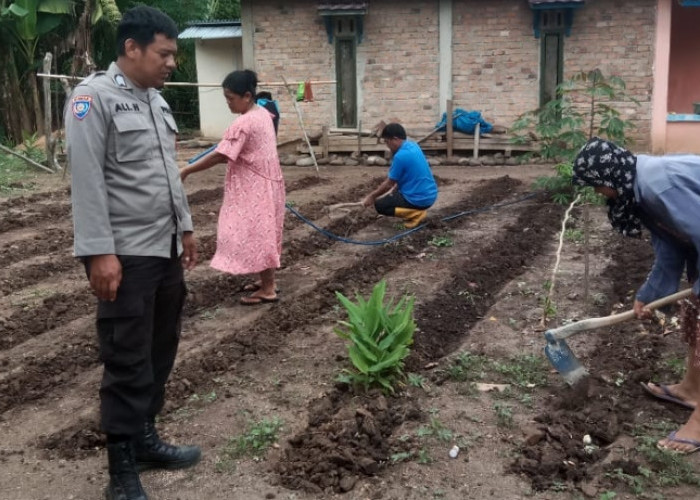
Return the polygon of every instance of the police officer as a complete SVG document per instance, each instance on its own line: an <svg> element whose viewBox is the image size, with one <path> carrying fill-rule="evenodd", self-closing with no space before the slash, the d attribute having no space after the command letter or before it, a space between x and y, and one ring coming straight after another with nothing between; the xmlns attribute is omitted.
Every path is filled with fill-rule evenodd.
<svg viewBox="0 0 700 500"><path fill-rule="evenodd" d="M177 128L169 107L158 91L175 68L177 28L173 20L157 9L139 5L125 12L117 30L118 58L107 71L95 73L84 80L75 88L67 103L65 116L68 156L72 171L72 196L74 227L74 254L83 260L92 290L97 297L97 329L101 358L104 368L100 391L102 429L106 433L110 480L105 493L109 500L143 500L147 498L137 472L149 468L182 468L197 464L202 451L196 446L174 446L161 440L154 426L156 416L163 407L165 386L175 360L181 325L181 313L186 293L182 271L196 265L197 255L191 216L177 166L175 148Z"/></svg>

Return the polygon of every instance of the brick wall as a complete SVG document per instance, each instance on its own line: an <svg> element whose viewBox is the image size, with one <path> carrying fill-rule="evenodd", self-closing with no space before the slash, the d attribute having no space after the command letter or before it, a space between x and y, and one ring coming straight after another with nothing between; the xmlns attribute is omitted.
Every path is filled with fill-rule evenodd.
<svg viewBox="0 0 700 500"><path fill-rule="evenodd" d="M358 117L366 129L382 119L397 117L410 129L428 129L439 120L439 33L437 0L372 0L365 21L363 42L357 47ZM456 107L480 110L489 122L510 126L515 116L539 106L540 41L533 36L531 11L526 0L453 0L453 94ZM588 0L585 7L576 12L572 34L564 40L564 59L565 79L579 71L598 67L607 75L616 75L624 79L631 94L642 103L639 107L624 102L618 105L639 128L634 134L640 148L648 146L650 130L654 28L656 15L655 0ZM270 1L254 0L253 7L256 68L262 81L279 81L283 74L290 80L335 80L335 50L328 40L324 24L317 11L317 2L309 0ZM314 86L315 103L299 103L308 130L317 131L323 125L336 126L336 94L334 85ZM299 137L301 133L291 100L279 87L272 91L282 106L280 140Z"/></svg>
<svg viewBox="0 0 700 500"><path fill-rule="evenodd" d="M634 149L640 151L650 150L651 103L653 86L653 73L656 14L656 0L588 0L585 7L576 13L572 35L565 40L565 77L583 70L588 70L599 67L606 76L613 75L620 77L625 81L628 93L640 102L639 106L629 103L615 103L614 106L623 112L623 118L632 121L638 128L630 134L636 141Z"/></svg>
<svg viewBox="0 0 700 500"><path fill-rule="evenodd" d="M532 27L532 14L526 1L508 0L494 0L487 2L469 0L455 2L453 17L453 98L456 106L469 110L479 110L488 122L508 126L521 112L538 107L539 95L539 41L534 38Z"/></svg>
<svg viewBox="0 0 700 500"><path fill-rule="evenodd" d="M283 75L289 82L311 80L335 80L333 46L328 43L325 27L317 11L317 2L305 0L271 1L255 1L253 3L255 67L261 82L281 82ZM315 102L297 103L303 114L304 124L309 132L324 125L335 124L335 85L319 85L312 88ZM279 103L281 112L279 134L279 141L300 137L302 133L300 129L292 100L282 87L270 87L265 89L270 90Z"/></svg>
<svg viewBox="0 0 700 500"><path fill-rule="evenodd" d="M432 128L439 119L439 50L438 1L410 1L370 1L370 11L367 17L364 42L358 46L358 78L360 82L362 95L360 113L364 128L369 128L381 120L397 118L409 128Z"/></svg>

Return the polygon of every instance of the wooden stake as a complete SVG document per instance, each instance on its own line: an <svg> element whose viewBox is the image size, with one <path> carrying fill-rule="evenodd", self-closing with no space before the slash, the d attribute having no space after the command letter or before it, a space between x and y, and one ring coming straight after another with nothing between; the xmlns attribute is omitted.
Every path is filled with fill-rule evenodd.
<svg viewBox="0 0 700 500"><path fill-rule="evenodd" d="M44 103L44 123L45 149L48 167L55 171L60 171L61 167L56 160L55 153L55 142L52 135L52 125L53 121L52 114L51 83L49 79L43 79L42 84ZM50 52L46 52L43 62L43 69L45 73L50 73L51 69L53 56Z"/></svg>
<svg viewBox="0 0 700 500"><path fill-rule="evenodd" d="M302 116L297 104L296 97L292 92L287 82L286 78L282 76L285 86L289 95L292 100L294 108L296 112L302 132L315 166L317 175L320 177L319 167L316 158L314 150L311 144L305 129L303 122Z"/></svg>
<svg viewBox="0 0 700 500"><path fill-rule="evenodd" d="M478 159L479 155L480 141L480 123L477 123L475 128L474 137L473 159Z"/></svg>
<svg viewBox="0 0 700 500"><path fill-rule="evenodd" d="M361 124L362 124L361 120L359 121L358 122L358 128L357 141L358 147L357 152L358 156L358 160L361 160L362 154L362 128Z"/></svg>
<svg viewBox="0 0 700 500"><path fill-rule="evenodd" d="M448 162L452 161L453 155L453 140L454 136L453 129L453 101L449 98L446 105L446 126L447 138L446 136L447 144L447 160Z"/></svg>
<svg viewBox="0 0 700 500"><path fill-rule="evenodd" d="M322 152L322 158L328 158L329 154L329 126L325 125L322 128L321 144Z"/></svg>

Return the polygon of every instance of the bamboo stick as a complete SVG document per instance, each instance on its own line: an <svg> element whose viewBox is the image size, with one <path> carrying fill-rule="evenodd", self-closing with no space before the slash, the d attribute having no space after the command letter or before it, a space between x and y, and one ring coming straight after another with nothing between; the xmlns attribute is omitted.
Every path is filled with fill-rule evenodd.
<svg viewBox="0 0 700 500"><path fill-rule="evenodd" d="M287 81L284 76L281 76L289 95L292 100L299 122L305 140L308 146L310 154L313 160L316 170L317 176L321 177L320 176L319 168L314 150L311 144L303 123L303 119L301 113L297 104L296 96L295 96L287 83Z"/></svg>
<svg viewBox="0 0 700 500"><path fill-rule="evenodd" d="M11 149L0 144L0 149L25 161L33 166L37 167L46 171L53 174L55 172L49 168L27 157L16 152Z"/></svg>
<svg viewBox="0 0 700 500"><path fill-rule="evenodd" d="M165 86L184 86L207 87L221 87L221 83L210 83L188 82L165 82ZM39 77L51 79L64 79L76 81L82 80L86 77L82 76L56 75L48 73L38 73L37 76ZM284 82L258 82L258 87L267 87L278 86L283 87L291 84ZM337 83L336 80L320 80L318 81L310 81L309 83L313 85L331 85ZM293 82L293 84L297 84L301 82Z"/></svg>

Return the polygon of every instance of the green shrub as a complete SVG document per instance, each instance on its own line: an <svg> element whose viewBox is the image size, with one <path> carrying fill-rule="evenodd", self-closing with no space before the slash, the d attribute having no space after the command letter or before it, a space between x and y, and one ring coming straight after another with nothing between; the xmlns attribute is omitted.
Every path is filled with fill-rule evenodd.
<svg viewBox="0 0 700 500"><path fill-rule="evenodd" d="M410 351L409 347L413 342L413 334L416 326L413 317L414 298L404 295L395 306L392 299L385 305L386 281L382 280L374 288L368 301L356 294L356 304L337 291L336 296L348 314L348 321L339 321L340 326L333 331L341 338L349 342L347 351L355 370L344 370L347 380L357 385L362 385L366 390L372 387L380 387L389 392L394 392L395 385L403 379L403 361Z"/></svg>

